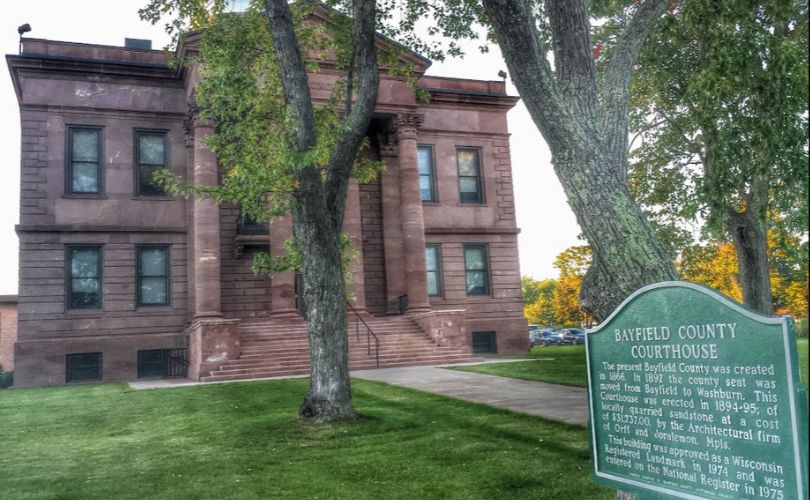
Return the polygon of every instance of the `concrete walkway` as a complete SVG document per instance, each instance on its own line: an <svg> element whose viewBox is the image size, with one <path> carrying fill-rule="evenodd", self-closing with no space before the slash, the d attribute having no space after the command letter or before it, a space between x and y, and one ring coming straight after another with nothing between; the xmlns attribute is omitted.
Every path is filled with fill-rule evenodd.
<svg viewBox="0 0 810 500"><path fill-rule="evenodd" d="M539 382L520 380L477 373L452 370L443 365L377 369L350 371L351 378L378 381L463 400L577 425L587 425L587 389ZM165 379L130 382L132 389L150 389L199 385L204 384L186 379ZM524 359L490 359L483 363L495 363L529 361ZM210 383L216 384L254 381L258 379ZM273 378L302 378L306 376Z"/></svg>
<svg viewBox="0 0 810 500"><path fill-rule="evenodd" d="M385 382L391 384L518 412L576 425L586 425L588 418L586 389L539 382L528 381L475 373L452 370L436 366L416 366L418 367L388 368L356 371L350 372L353 378ZM495 360L500 363L506 360Z"/></svg>

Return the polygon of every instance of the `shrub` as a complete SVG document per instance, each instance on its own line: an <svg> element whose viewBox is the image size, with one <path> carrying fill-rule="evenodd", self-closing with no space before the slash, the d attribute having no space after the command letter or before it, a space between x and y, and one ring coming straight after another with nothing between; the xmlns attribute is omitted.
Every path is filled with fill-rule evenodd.
<svg viewBox="0 0 810 500"><path fill-rule="evenodd" d="M0 365L0 390L8 388L12 386L13 382L13 372L4 372L2 365Z"/></svg>
<svg viewBox="0 0 810 500"><path fill-rule="evenodd" d="M801 318L796 320L796 333L798 338L808 338L808 318Z"/></svg>

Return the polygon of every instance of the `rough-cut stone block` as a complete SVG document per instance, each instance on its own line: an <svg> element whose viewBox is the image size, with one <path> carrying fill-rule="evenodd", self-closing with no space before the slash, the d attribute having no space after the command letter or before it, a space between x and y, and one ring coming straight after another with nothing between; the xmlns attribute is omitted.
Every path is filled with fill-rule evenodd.
<svg viewBox="0 0 810 500"><path fill-rule="evenodd" d="M471 338L468 334L466 327L466 310L437 310L432 312L416 315L412 317L429 338L441 346L463 347L469 349L471 346Z"/></svg>
<svg viewBox="0 0 810 500"><path fill-rule="evenodd" d="M202 319L194 322L183 334L188 337L189 361L188 377L194 380L198 380L228 361L238 358L241 351L239 329L240 319Z"/></svg>

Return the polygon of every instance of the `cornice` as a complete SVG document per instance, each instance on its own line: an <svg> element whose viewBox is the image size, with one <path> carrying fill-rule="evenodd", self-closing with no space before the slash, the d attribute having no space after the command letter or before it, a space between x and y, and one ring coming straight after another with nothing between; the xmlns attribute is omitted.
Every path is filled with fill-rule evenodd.
<svg viewBox="0 0 810 500"><path fill-rule="evenodd" d="M425 227L425 234L467 234L471 235L476 234L505 234L509 235L514 234L518 234L522 231L518 228L512 227Z"/></svg>
<svg viewBox="0 0 810 500"><path fill-rule="evenodd" d="M19 224L15 226L15 233L97 233L123 232L130 233L168 233L183 234L187 233L187 228L179 226L116 226L84 224L56 225L36 224Z"/></svg>
<svg viewBox="0 0 810 500"><path fill-rule="evenodd" d="M427 88L420 88L430 93L430 100L428 106L435 103L460 104L467 104L477 106L490 106L502 109L511 109L521 99L517 96L511 96L504 94L492 94L449 89Z"/></svg>

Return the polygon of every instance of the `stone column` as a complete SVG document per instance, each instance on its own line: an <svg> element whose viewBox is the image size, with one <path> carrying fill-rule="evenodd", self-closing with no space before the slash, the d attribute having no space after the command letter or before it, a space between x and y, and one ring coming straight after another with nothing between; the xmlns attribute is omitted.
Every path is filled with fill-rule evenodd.
<svg viewBox="0 0 810 500"><path fill-rule="evenodd" d="M195 318L221 318L220 269L220 225L219 208L212 199L201 199L195 195L193 199L194 290ZM194 121L194 163L193 186L214 186L218 185L217 163L215 155L203 142L214 132L210 123L202 122L197 116Z"/></svg>
<svg viewBox="0 0 810 500"><path fill-rule="evenodd" d="M399 114L396 119L399 148L399 171L401 216L405 271L405 281L408 298L408 313L430 311L427 287L425 253L425 241L423 211L420 190L420 184L417 153L417 130L422 121L422 117L415 114Z"/></svg>
<svg viewBox="0 0 810 500"><path fill-rule="evenodd" d="M350 302L352 306L359 313L367 313L365 297L364 268L362 233L362 221L359 182L355 179L350 179L347 191L346 204L342 230L350 236L352 248L356 256L351 265L352 282L348 285L348 290L354 297Z"/></svg>
<svg viewBox="0 0 810 500"><path fill-rule="evenodd" d="M185 157L186 163L186 179L190 180L194 179L194 169L195 163L194 159L195 149L194 132L195 112L194 103L190 102L188 111L186 117L183 122L184 140L186 151ZM187 320L190 321L194 318L196 311L195 294L195 270L191 267L195 260L194 248L195 248L193 235L189 232L186 239L186 258L188 263L187 282ZM194 228L194 201L187 199L185 204L186 220L186 228Z"/></svg>
<svg viewBox="0 0 810 500"><path fill-rule="evenodd" d="M296 318L300 316L296 308L295 297L295 271L291 270L280 273L274 273L271 277L271 318ZM284 246L284 242L293 236L292 216L288 215L283 217L271 217L270 223L269 240L270 256L275 257L285 255L287 252Z"/></svg>
<svg viewBox="0 0 810 500"><path fill-rule="evenodd" d="M381 134L380 141L380 148L381 158L386 164L386 169L381 175L381 190L383 242L385 265L386 295L387 313L398 313L398 297L406 294L404 260L402 241L402 232L400 206L400 185L398 161L398 149L394 134Z"/></svg>

